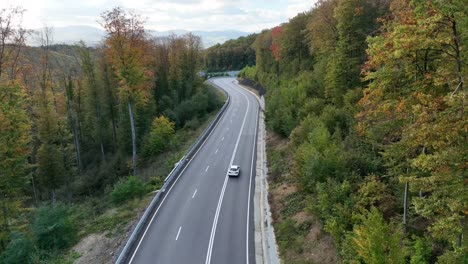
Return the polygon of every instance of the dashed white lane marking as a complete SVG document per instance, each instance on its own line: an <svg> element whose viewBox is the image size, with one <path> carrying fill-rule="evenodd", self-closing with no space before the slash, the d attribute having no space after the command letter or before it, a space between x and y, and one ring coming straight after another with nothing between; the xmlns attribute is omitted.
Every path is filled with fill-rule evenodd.
<svg viewBox="0 0 468 264"><path fill-rule="evenodd" d="M177 241L179 237L181 230L182 226L180 226L175 239Z"/></svg>
<svg viewBox="0 0 468 264"><path fill-rule="evenodd" d="M129 264L131 264L135 257L148 231L148 230L152 224L156 215L159 211L161 207L171 191L178 181L180 177L184 173L188 166L197 155L202 148L206 143L210 137L219 125L218 121L215 126L205 139L202 144L192 157L188 162L187 166L185 167L176 179L165 196L156 210L153 214L150 221L145 230L138 243L136 248L133 253L130 259ZM222 115L224 118L224 113Z"/></svg>
<svg viewBox="0 0 468 264"><path fill-rule="evenodd" d="M211 264L211 259L216 230L220 212L228 180L228 172L226 172L225 180L222 188L218 202L218 204L214 218L209 242L205 264ZM248 112L249 114L250 103L247 97L242 93L241 93L247 100L247 109L245 113L244 117L236 143L232 154L231 159L229 164L231 166L236 155L237 150L239 143L244 127L247 116Z"/></svg>
<svg viewBox="0 0 468 264"><path fill-rule="evenodd" d="M197 190L196 188L192 196L192 200L194 198L197 192Z"/></svg>
<svg viewBox="0 0 468 264"><path fill-rule="evenodd" d="M208 165L205 170L205 172L207 172L210 166Z"/></svg>
<svg viewBox="0 0 468 264"><path fill-rule="evenodd" d="M217 154L219 149L216 149L215 154Z"/></svg>
<svg viewBox="0 0 468 264"><path fill-rule="evenodd" d="M222 142L224 140L224 136L221 140Z"/></svg>

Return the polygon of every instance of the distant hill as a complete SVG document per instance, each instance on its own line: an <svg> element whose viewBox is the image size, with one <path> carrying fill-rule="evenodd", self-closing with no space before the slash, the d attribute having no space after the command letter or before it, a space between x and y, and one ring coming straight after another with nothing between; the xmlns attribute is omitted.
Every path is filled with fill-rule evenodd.
<svg viewBox="0 0 468 264"><path fill-rule="evenodd" d="M105 31L101 29L95 27L89 26L68 26L66 27L54 27L52 30L53 41L51 42L54 44L73 44L81 40L82 40L88 45L93 46L99 43L105 35ZM31 46L40 46L37 36L34 35L28 38L27 44ZM34 30L39 32L43 28L35 29Z"/></svg>
<svg viewBox="0 0 468 264"><path fill-rule="evenodd" d="M83 40L88 45L92 46L99 43L105 35L105 31L99 28L88 26L68 26L64 27L57 27L53 28L53 44L73 44L81 40ZM210 47L218 43L223 43L228 40L233 39L250 34L251 33L233 30L227 30L225 31L192 31L193 34L201 37L205 48ZM191 32L186 30L179 30L161 31L149 30L149 33L154 36L167 36L172 34L181 35ZM38 46L39 44L37 37L33 36L28 39L28 45L34 46ZM38 31L42 29L35 29Z"/></svg>

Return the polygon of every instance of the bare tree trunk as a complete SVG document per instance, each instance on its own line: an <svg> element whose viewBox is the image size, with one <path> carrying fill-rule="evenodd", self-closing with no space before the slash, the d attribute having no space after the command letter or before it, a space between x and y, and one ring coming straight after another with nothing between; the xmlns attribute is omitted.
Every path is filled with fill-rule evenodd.
<svg viewBox="0 0 468 264"><path fill-rule="evenodd" d="M137 156L136 149L136 134L134 121L133 108L133 103L132 99L129 99L128 105L130 122L132 135L132 152L133 170L133 174L135 177L137 172L136 169Z"/></svg>
<svg viewBox="0 0 468 264"><path fill-rule="evenodd" d="M75 110L76 114L76 119L77 139L79 143L82 138L83 138L82 126L81 123L83 119L82 116L82 111L83 113L82 106L82 86L80 81L78 79L77 84L77 90L78 88L77 95L77 106Z"/></svg>
<svg viewBox="0 0 468 264"><path fill-rule="evenodd" d="M462 90L463 90L464 80L463 78L462 67L463 62L462 62L460 46L460 36L457 30L457 24L455 20L455 18L452 14L451 20L452 18L452 28L455 54L457 69L457 75L459 83L457 89ZM457 91L456 89L455 92Z"/></svg>
<svg viewBox="0 0 468 264"><path fill-rule="evenodd" d="M101 141L100 145L103 162L104 161L106 160L104 148L102 141L102 138Z"/></svg>
<svg viewBox="0 0 468 264"><path fill-rule="evenodd" d="M457 75L459 84L458 85L452 94L456 94L458 90L463 91L464 87L464 81L462 69L463 62L461 57L461 53L460 42L461 41L460 36L458 32L457 25L454 15L451 16L453 39L454 45L455 55L457 70ZM460 113L461 118L463 118L465 114L464 115L465 99L465 95L463 94Z"/></svg>
<svg viewBox="0 0 468 264"><path fill-rule="evenodd" d="M32 184L33 190L34 200L36 207L38 204L38 200L36 188L35 184L34 173L32 176Z"/></svg>
<svg viewBox="0 0 468 264"><path fill-rule="evenodd" d="M81 155L80 143L79 139L79 135L78 126L79 128L78 119L78 115L76 109L74 109L74 105L71 99L73 93L72 89L72 81L70 75L68 78L68 84L66 80L65 82L65 86L67 90L66 92L67 104L67 108L69 119L69 124L71 128L73 137L74 148L76 156L78 172L81 172L82 168Z"/></svg>
<svg viewBox="0 0 468 264"><path fill-rule="evenodd" d="M9 228L8 213L8 209L6 205L6 196L7 195L3 194L3 202L2 206L3 218L3 222L4 230L7 232L9 232Z"/></svg>
<svg viewBox="0 0 468 264"><path fill-rule="evenodd" d="M67 198L68 202L71 202L73 193L70 187L70 182L72 179L70 178L74 176L72 175L74 174L68 173L68 177L65 178L65 185ZM63 155L63 162L64 166L66 169L67 171L66 164L67 164L66 159L66 154L65 147L64 143L61 144L61 148ZM55 202L55 190L54 192L54 204Z"/></svg>
<svg viewBox="0 0 468 264"><path fill-rule="evenodd" d="M114 101L111 89L111 84L109 78L109 73L107 65L103 65L104 69L103 68L104 74L104 85L107 98L107 102L109 106L109 111L111 119L112 124L113 148L115 152L117 149L117 128L116 115L114 111L114 107L115 107Z"/></svg>
<svg viewBox="0 0 468 264"><path fill-rule="evenodd" d="M406 232L407 220L407 208L408 194L409 184L407 181L405 184L404 201L404 206L403 223L405 232Z"/></svg>
<svg viewBox="0 0 468 264"><path fill-rule="evenodd" d="M100 148L102 156L102 160L105 161L106 159L104 148L103 139L103 131L102 127L101 127L104 121L102 117L101 111L98 103L96 98L96 111L98 116L96 120L98 121L96 125L97 130L98 129L100 145ZM97 95L95 95L96 97L97 99Z"/></svg>
<svg viewBox="0 0 468 264"><path fill-rule="evenodd" d="M2 195L3 200L2 205L3 224L3 231L8 234L9 233L9 229L8 216L7 217L8 210L6 206L5 195ZM4 239L0 239L1 245L1 249L4 250L6 246L6 242Z"/></svg>
<svg viewBox="0 0 468 264"><path fill-rule="evenodd" d="M111 116L112 122L113 144L114 151L118 150L117 149L117 125L114 115L113 111L110 112L112 112Z"/></svg>
<svg viewBox="0 0 468 264"><path fill-rule="evenodd" d="M462 247L463 236L463 232L459 234L457 244L458 247Z"/></svg>
<svg viewBox="0 0 468 264"><path fill-rule="evenodd" d="M80 145L77 133L76 129L77 130L75 126L73 126L73 130L72 128L73 133L75 149L76 154L77 158L77 162L78 172L81 172L82 168L81 155Z"/></svg>
<svg viewBox="0 0 468 264"><path fill-rule="evenodd" d="M99 99L99 96L97 90L98 89L95 75L93 70L90 75L91 81L90 85L93 86L94 105L97 116L95 125L98 130L98 134L100 146L100 148L102 156L102 160L104 161L106 160L103 141L103 131L102 126L105 121L103 120L101 110Z"/></svg>
<svg viewBox="0 0 468 264"><path fill-rule="evenodd" d="M11 70L10 75L11 76L7 76L9 80L13 80L16 78L18 58L19 58L21 47L25 46L24 45L24 36L29 32L22 28L21 23L17 25L14 21L17 20L22 21L25 9L18 7L14 8L12 7L8 8L4 8L0 9L0 79L7 71L9 66Z"/></svg>

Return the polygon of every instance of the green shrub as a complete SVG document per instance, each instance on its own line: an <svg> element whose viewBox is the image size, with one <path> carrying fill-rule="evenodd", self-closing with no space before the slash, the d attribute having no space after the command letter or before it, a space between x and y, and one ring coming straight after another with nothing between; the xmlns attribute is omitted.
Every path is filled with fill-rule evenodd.
<svg viewBox="0 0 468 264"><path fill-rule="evenodd" d="M67 207L62 204L56 204L41 207L37 209L32 226L33 233L36 239L37 245L40 249L53 250L63 249L69 247L76 240L76 232L74 225L70 219L70 213Z"/></svg>
<svg viewBox="0 0 468 264"><path fill-rule="evenodd" d="M169 145L170 141L174 135L175 131L175 123L171 122L167 117L161 116L154 119L151 130L148 136L145 144L144 149L145 156L150 156L162 153Z"/></svg>
<svg viewBox="0 0 468 264"><path fill-rule="evenodd" d="M385 215L391 215L393 209L394 211L395 203L394 198L391 193L387 185L381 179L374 175L370 175L365 178L363 182L359 184L358 189L353 195L353 199L355 202L354 211L359 212L364 212L368 211L372 207L376 207L381 212Z"/></svg>
<svg viewBox="0 0 468 264"><path fill-rule="evenodd" d="M326 101L324 99L318 98L312 98L307 100L303 108L301 109L300 110L300 115L304 117L305 117L308 115L313 114L317 116L320 116L325 106Z"/></svg>
<svg viewBox="0 0 468 264"><path fill-rule="evenodd" d="M354 249L357 255L362 259L364 263L378 263L401 264L405 263L406 253L406 249L403 243L403 232L401 228L391 223L387 223L380 212L373 206L367 214L362 216L362 223L359 225L355 225L353 232Z"/></svg>
<svg viewBox="0 0 468 264"><path fill-rule="evenodd" d="M351 201L350 197L351 191L351 184L347 181L339 182L329 177L326 182L316 184L315 191L314 203L311 202L308 209L315 215L321 218L324 223L324 230L328 232L333 237L336 244L340 244L347 230L351 229L351 225L350 221L351 217Z"/></svg>
<svg viewBox="0 0 468 264"><path fill-rule="evenodd" d="M325 125L327 128L331 136L332 135L334 134L338 131L342 132L340 133L348 134L348 119L346 111L342 109L337 109L337 108L333 106L328 105L323 108L323 110L320 119Z"/></svg>
<svg viewBox="0 0 468 264"><path fill-rule="evenodd" d="M120 204L128 200L135 198L140 198L147 193L147 189L142 181L138 179L134 176L131 176L126 179L119 181L114 187L112 193L111 191L111 196L112 202L116 204Z"/></svg>
<svg viewBox="0 0 468 264"><path fill-rule="evenodd" d="M193 118L187 122L185 124L185 128L187 128L193 130L194 130L200 126L200 122L198 118L196 117Z"/></svg>
<svg viewBox="0 0 468 264"><path fill-rule="evenodd" d="M7 264L25 264L34 263L34 257L36 250L32 241L28 237L21 233L17 232L13 232L11 235L11 240L8 245L6 249L0 257L0 262Z"/></svg>
<svg viewBox="0 0 468 264"><path fill-rule="evenodd" d="M338 182L335 179L329 178L325 182L321 183L317 183L315 189L315 196L314 203L311 203L309 209L317 216L324 220L331 217L335 216L339 218L343 218L344 217L338 209L338 207L343 207L349 210L351 206L350 203L351 185L348 181Z"/></svg>
<svg viewBox="0 0 468 264"><path fill-rule="evenodd" d="M209 113L220 108L223 103L222 97L219 95L217 89L209 85L205 85L200 87L194 95L189 99L183 101L177 108L177 113L178 127L182 127L188 122L194 118L202 119Z"/></svg>
<svg viewBox="0 0 468 264"><path fill-rule="evenodd" d="M339 181L342 180L347 172L345 166L344 150L341 145L334 142L327 129L322 123L318 123L308 135L308 141L299 146L294 156L294 170L293 172L299 179L300 186L305 190L312 193L317 182L325 182L327 178L333 178Z"/></svg>
<svg viewBox="0 0 468 264"><path fill-rule="evenodd" d="M254 66L246 66L239 72L238 76L247 78L252 79L256 79L256 67Z"/></svg>
<svg viewBox="0 0 468 264"><path fill-rule="evenodd" d="M281 251L282 250L292 248L294 245L295 239L298 235L299 232L296 226L296 222L295 221L290 219L286 219L286 220L280 222L275 225L275 229L278 242Z"/></svg>
<svg viewBox="0 0 468 264"><path fill-rule="evenodd" d="M299 253L303 250L304 237L308 234L312 223L307 221L303 223L299 223L294 220L288 218L275 224L276 235L281 254L285 255L285 251L291 249Z"/></svg>
<svg viewBox="0 0 468 264"><path fill-rule="evenodd" d="M287 163L285 163L281 162L285 159L286 153L285 155L283 151L271 148L268 151L269 171L269 177L274 180L279 178L283 173L285 171L287 171Z"/></svg>
<svg viewBox="0 0 468 264"><path fill-rule="evenodd" d="M181 126L185 125L186 122L191 119L196 115L196 111L197 107L194 101L190 99L191 100L186 100L180 103L180 104L177 108L177 114L180 125Z"/></svg>
<svg viewBox="0 0 468 264"><path fill-rule="evenodd" d="M437 263L443 264L462 263L468 263L468 248L466 245L459 248L454 249L456 250L447 251L437 259Z"/></svg>
<svg viewBox="0 0 468 264"><path fill-rule="evenodd" d="M414 241L411 249L411 253L410 264L420 264L429 263L429 261L431 257L431 247L429 242L428 239L415 236L413 236Z"/></svg>
<svg viewBox="0 0 468 264"><path fill-rule="evenodd" d="M218 110L223 104L224 100L224 96L215 88L211 86L206 85L202 87L204 89L203 93L205 93L208 99L206 108L206 112L209 113L213 111Z"/></svg>
<svg viewBox="0 0 468 264"><path fill-rule="evenodd" d="M300 192L295 192L283 198L283 202L285 205L282 211L281 212L282 217L290 217L300 212L304 209L305 203L304 195Z"/></svg>

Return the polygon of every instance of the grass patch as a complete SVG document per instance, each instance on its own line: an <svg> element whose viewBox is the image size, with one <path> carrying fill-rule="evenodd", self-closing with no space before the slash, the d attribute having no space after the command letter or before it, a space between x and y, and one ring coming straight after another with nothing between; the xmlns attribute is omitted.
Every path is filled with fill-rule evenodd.
<svg viewBox="0 0 468 264"><path fill-rule="evenodd" d="M304 196L301 192L295 192L283 198L282 202L283 202L284 206L281 212L282 217L286 217L284 218L290 217L304 210L304 209L306 205L305 200L306 200Z"/></svg>
<svg viewBox="0 0 468 264"><path fill-rule="evenodd" d="M305 237L309 231L312 223L310 222L298 223L294 220L289 218L275 224L276 236L281 254L285 255L288 250L293 250L298 253L302 253L303 249L302 247L303 243Z"/></svg>
<svg viewBox="0 0 468 264"><path fill-rule="evenodd" d="M42 256L34 263L43 264L72 264L82 255L77 252L73 251L67 253L42 251L40 254Z"/></svg>

